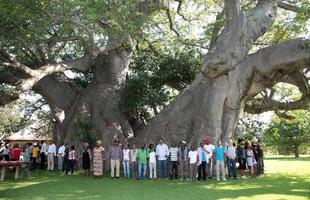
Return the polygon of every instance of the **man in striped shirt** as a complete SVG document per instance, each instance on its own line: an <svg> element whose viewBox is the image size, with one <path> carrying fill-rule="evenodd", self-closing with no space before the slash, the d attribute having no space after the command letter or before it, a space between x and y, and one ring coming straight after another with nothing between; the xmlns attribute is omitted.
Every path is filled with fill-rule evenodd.
<svg viewBox="0 0 310 200"><path fill-rule="evenodd" d="M170 158L170 163L171 169L170 173L170 177L172 180L174 176L176 180L177 178L178 180L178 160L179 162L178 153L178 147L177 149L176 144L177 143L173 142L169 150Z"/></svg>

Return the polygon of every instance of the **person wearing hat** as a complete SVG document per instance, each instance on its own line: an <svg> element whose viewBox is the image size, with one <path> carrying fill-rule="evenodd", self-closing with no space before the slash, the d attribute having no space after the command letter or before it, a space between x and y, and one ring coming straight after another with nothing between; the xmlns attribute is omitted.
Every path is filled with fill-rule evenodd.
<svg viewBox="0 0 310 200"><path fill-rule="evenodd" d="M83 174L84 176L89 175L90 166L91 156L91 151L89 147L89 144L88 143L84 143L84 150L82 154L82 164Z"/></svg>
<svg viewBox="0 0 310 200"><path fill-rule="evenodd" d="M181 180L187 180L188 178L188 161L187 163L188 157L188 152L189 152L188 148L186 144L186 141L181 141L180 144L180 146L178 150L180 165L180 174Z"/></svg>
<svg viewBox="0 0 310 200"><path fill-rule="evenodd" d="M92 155L93 161L93 172L95 177L99 177L102 176L103 170L103 161L105 160L104 151L104 147L103 149L101 140L98 140L96 143L96 145L93 150L93 157Z"/></svg>

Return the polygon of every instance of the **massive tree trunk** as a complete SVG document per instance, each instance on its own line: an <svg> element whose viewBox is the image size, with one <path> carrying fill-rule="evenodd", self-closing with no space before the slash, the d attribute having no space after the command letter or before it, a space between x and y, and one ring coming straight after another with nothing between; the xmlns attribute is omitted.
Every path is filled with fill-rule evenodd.
<svg viewBox="0 0 310 200"><path fill-rule="evenodd" d="M226 141L230 138L235 131L236 123L240 115L243 111L246 102L254 96L265 89L271 87L275 84L282 78L310 64L310 55L309 40L295 39L282 44L268 47L250 55L233 70L226 74L217 77L208 79L201 74L197 77L195 81L182 92L179 96L151 121L149 125L138 135L137 143L147 143L157 141L161 135L169 142L183 140L196 144L204 137L210 136L214 144L219 139Z"/></svg>
<svg viewBox="0 0 310 200"><path fill-rule="evenodd" d="M123 142L133 135L132 130L126 118L121 112L119 108L120 94L120 87L124 80L127 72L129 63L131 56L131 51L121 50L111 50L107 54L103 54L97 57L93 69L93 79L90 84L85 88L79 86L75 83L69 82L66 77L58 78L52 76L48 76L44 78L35 85L35 90L44 97L49 104L51 111L54 124L54 139L59 144L63 142L94 142L94 140L101 139L104 141L104 147L109 147L112 140L116 139Z"/></svg>

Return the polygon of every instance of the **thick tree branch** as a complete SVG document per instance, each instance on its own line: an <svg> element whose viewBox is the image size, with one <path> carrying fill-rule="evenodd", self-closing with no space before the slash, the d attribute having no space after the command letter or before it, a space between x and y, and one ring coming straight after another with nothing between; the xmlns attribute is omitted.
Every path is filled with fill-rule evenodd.
<svg viewBox="0 0 310 200"><path fill-rule="evenodd" d="M237 71L241 74L240 81L243 86L244 83L243 89L246 93L242 92L246 101L257 95L260 92L266 89L272 87L284 76L291 73L295 73L296 71L310 66L310 40L302 39L294 39L281 44L276 45L264 48L253 54L249 55L247 59L242 63L238 66ZM252 84L249 86L245 84L248 79L253 79Z"/></svg>
<svg viewBox="0 0 310 200"><path fill-rule="evenodd" d="M18 99L19 98L19 94L17 93L12 93L8 94L5 92L0 91L0 106L3 106L13 101Z"/></svg>
<svg viewBox="0 0 310 200"><path fill-rule="evenodd" d="M258 114L269 111L289 110L308 109L310 108L310 97L302 97L300 100L287 102L283 102L277 101L273 99L264 99L261 101L250 102L246 104L245 109L246 112L249 113L254 114Z"/></svg>
<svg viewBox="0 0 310 200"><path fill-rule="evenodd" d="M298 12L302 9L298 7L290 4L283 1L279 1L278 3L278 7L279 7L286 10L294 12Z"/></svg>
<svg viewBox="0 0 310 200"><path fill-rule="evenodd" d="M278 0L259 0L255 8L244 11L238 10L238 1L234 1L226 0L225 4L227 24L213 48L209 51L201 68L202 73L206 76L214 78L226 73L231 70L233 70L236 66L242 62L247 55L253 44L258 38L264 34L273 23L276 16L277 4ZM231 4L232 7L226 8Z"/></svg>
<svg viewBox="0 0 310 200"><path fill-rule="evenodd" d="M166 13L169 23L169 27L171 31L173 31L179 38L180 35L176 29L175 29L173 25L173 21L170 13L170 10L168 8L164 11L166 11Z"/></svg>

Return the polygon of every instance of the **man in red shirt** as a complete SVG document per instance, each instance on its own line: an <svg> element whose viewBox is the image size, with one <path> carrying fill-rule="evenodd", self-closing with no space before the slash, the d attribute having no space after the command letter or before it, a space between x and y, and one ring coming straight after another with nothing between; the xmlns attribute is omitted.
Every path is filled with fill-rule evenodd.
<svg viewBox="0 0 310 200"><path fill-rule="evenodd" d="M11 152L11 160L14 161L18 161L20 157L21 151L21 149L20 149L18 144L14 144L13 148Z"/></svg>

